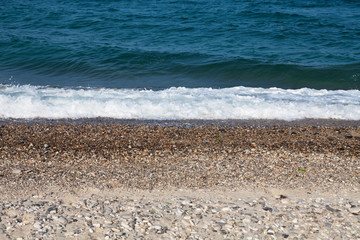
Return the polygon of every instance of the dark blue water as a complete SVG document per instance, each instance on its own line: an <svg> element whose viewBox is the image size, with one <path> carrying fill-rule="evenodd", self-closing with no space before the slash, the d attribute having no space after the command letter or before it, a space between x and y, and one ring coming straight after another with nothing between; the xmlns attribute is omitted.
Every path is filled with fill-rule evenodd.
<svg viewBox="0 0 360 240"><path fill-rule="evenodd" d="M233 0L213 1L177 1L173 0L151 1L132 1L58 0L39 1L16 0L0 2L0 84L10 84L70 87L142 88L165 89L173 86L222 88L235 86L260 87L335 89L360 89L360 1L340 0L287 0L267 0L237 1Z"/></svg>

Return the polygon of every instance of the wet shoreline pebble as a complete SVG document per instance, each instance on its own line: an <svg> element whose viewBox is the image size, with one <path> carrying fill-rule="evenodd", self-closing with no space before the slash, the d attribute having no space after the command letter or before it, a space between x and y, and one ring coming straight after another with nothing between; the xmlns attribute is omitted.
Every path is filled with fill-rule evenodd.
<svg viewBox="0 0 360 240"><path fill-rule="evenodd" d="M314 188L335 189L347 187L358 187L360 183L360 127L326 127L322 126L302 127L284 127L280 126L264 127L239 126L235 127L206 126L196 127L169 127L140 125L132 126L125 125L61 124L5 124L0 131L0 184L19 190L41 185L76 186L82 185L100 187L123 187L147 189L170 187L194 188L254 186L262 186L296 188L300 186Z"/></svg>

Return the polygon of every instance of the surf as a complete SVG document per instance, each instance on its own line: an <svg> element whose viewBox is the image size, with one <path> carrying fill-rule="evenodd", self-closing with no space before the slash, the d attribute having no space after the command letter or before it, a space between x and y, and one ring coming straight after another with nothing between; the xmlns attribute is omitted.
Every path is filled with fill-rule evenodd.
<svg viewBox="0 0 360 240"><path fill-rule="evenodd" d="M319 90L307 88L295 89L238 87L224 88L196 88L174 87L161 90L100 88L61 88L24 85L0 85L0 118L5 119L13 118L30 119L41 118L52 119L73 118L71 119L104 117L118 119L143 119L166 120L205 119L213 120L220 119L275 119L288 121L308 118L327 119L360 120L360 90Z"/></svg>

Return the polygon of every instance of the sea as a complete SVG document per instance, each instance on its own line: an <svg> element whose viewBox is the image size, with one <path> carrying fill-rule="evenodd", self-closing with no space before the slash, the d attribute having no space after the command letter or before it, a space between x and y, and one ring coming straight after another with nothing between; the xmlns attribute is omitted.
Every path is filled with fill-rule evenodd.
<svg viewBox="0 0 360 240"><path fill-rule="evenodd" d="M360 1L355 0L143 0L12 0L0 2L0 119L68 119L91 118L174 120L193 119L275 119L288 121L300 119L327 119L360 120Z"/></svg>

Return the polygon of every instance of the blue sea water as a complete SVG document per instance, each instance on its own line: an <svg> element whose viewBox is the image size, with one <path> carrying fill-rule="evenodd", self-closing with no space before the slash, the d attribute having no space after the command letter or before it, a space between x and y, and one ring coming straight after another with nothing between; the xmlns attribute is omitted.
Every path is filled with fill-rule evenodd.
<svg viewBox="0 0 360 240"><path fill-rule="evenodd" d="M280 119L319 118L360 119L360 2L348 0L244 0L240 1L232 0L215 1L209 0L178 1L170 0L131 1L63 0L16 0L3 2L0 6L0 118L65 118L94 117L172 119L228 119L275 118Z"/></svg>

